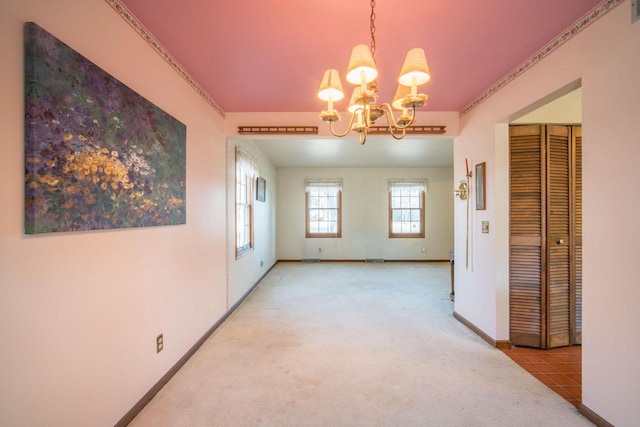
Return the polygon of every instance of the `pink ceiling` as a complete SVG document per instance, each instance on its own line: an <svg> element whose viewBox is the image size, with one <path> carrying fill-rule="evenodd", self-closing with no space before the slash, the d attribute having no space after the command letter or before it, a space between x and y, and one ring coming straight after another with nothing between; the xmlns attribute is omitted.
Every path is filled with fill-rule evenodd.
<svg viewBox="0 0 640 427"><path fill-rule="evenodd" d="M344 76L352 46L370 43L369 16L371 3L367 0L300 0L121 0L130 10L226 112L257 112L319 111L324 105L315 95L325 68L338 68L347 92ZM501 78L597 5L601 0L376 0L376 60L379 71L379 88L382 101L390 101L406 51L413 47L422 47L427 55L433 80L421 88L430 98L424 110L443 111L459 111Z"/></svg>

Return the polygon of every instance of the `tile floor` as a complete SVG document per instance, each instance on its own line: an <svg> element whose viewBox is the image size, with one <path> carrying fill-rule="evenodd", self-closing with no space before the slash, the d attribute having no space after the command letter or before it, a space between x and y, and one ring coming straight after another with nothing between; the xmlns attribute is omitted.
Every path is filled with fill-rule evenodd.
<svg viewBox="0 0 640 427"><path fill-rule="evenodd" d="M515 347L503 351L509 357L542 382L575 406L578 407L581 402L581 346L571 346L545 350L521 347Z"/></svg>

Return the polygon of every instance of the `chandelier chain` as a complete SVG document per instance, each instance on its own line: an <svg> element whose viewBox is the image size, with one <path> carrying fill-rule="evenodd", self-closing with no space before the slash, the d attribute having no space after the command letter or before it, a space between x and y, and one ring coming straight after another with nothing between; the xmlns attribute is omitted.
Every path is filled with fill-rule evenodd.
<svg viewBox="0 0 640 427"><path fill-rule="evenodd" d="M376 29L375 24L375 20L376 16L374 11L376 4L375 0L371 0L370 2L371 8L370 22L371 40L371 53L374 60L375 60L375 53L376 49L375 34Z"/></svg>

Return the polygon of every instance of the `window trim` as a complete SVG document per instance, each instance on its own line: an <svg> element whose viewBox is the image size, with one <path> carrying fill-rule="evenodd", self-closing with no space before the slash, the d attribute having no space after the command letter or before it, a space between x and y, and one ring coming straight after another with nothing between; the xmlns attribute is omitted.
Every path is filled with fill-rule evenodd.
<svg viewBox="0 0 640 427"><path fill-rule="evenodd" d="M235 232L234 236L235 258L238 259L254 251L254 214L253 197L254 183L257 172L255 161L250 154L238 147L236 147L234 182L234 224ZM242 206L248 209L248 220L249 224L248 231L248 243L238 247L238 234L239 230L238 211L238 206ZM246 181L246 196L247 204L238 204L238 168L242 166Z"/></svg>
<svg viewBox="0 0 640 427"><path fill-rule="evenodd" d="M305 238L342 238L342 186L340 180L333 180L330 182L335 182L338 188L337 193L337 229L335 233L315 233L310 231L309 199L309 187L319 183L324 183L328 181L319 181L310 180L306 182L305 195Z"/></svg>
<svg viewBox="0 0 640 427"><path fill-rule="evenodd" d="M426 227L425 220L426 181L421 179L414 180L405 180L404 182L414 182L418 185L423 185L423 189L420 193L420 228L419 232L413 233L393 233L393 213L394 209L392 207L392 191L394 183L401 182L400 180L390 180L388 194L388 226L389 238L425 238L426 233L425 232Z"/></svg>

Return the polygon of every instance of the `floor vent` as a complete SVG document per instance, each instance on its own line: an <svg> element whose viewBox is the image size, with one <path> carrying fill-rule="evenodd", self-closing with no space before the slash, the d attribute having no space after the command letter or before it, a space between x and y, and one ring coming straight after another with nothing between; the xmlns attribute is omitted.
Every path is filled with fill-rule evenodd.
<svg viewBox="0 0 640 427"><path fill-rule="evenodd" d="M366 258L364 261L367 263L384 263L384 259L380 258Z"/></svg>
<svg viewBox="0 0 640 427"><path fill-rule="evenodd" d="M318 263L322 261L318 258L306 258L301 260L303 261L301 262L306 263Z"/></svg>

